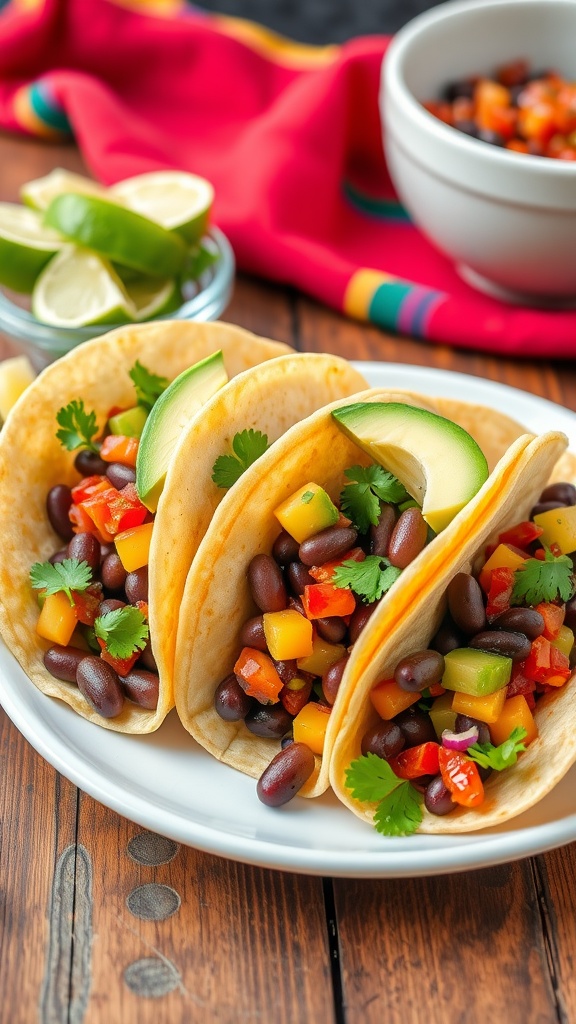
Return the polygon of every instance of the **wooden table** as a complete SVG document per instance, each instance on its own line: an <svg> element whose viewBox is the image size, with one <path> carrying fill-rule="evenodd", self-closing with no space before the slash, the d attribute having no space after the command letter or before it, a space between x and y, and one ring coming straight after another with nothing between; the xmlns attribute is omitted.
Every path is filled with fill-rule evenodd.
<svg viewBox="0 0 576 1024"><path fill-rule="evenodd" d="M261 1022L265 1024L543 1024L576 1021L576 980L573 969L576 944L576 845L507 866L432 879L363 881L298 876L235 864L155 837L86 796L41 759L0 710L0 1024L159 1024ZM226 319L264 335L291 343L297 350L334 352L350 358L394 361L457 370L515 385L576 410L576 372L571 365L503 360L394 337L345 320L293 291L240 277ZM0 198L14 200L20 183L60 165L82 171L80 158L72 147L47 146L0 137ZM13 352L9 342L0 338L0 359Z"/></svg>

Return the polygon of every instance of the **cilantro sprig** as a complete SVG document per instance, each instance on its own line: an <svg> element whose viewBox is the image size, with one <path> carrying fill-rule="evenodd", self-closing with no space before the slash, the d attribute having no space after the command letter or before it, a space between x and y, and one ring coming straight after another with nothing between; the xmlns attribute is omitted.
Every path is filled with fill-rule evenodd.
<svg viewBox="0 0 576 1024"><path fill-rule="evenodd" d="M150 371L137 360L132 369L128 371L136 391L137 403L149 411L151 410L156 401L166 389L170 383L168 379Z"/></svg>
<svg viewBox="0 0 576 1024"><path fill-rule="evenodd" d="M494 746L490 743L481 744L477 743L468 748L466 752L468 758L485 768L501 771L515 764L519 753L525 752L526 747L523 741L527 737L527 732L525 728L517 726L512 731L508 739L498 746Z"/></svg>
<svg viewBox="0 0 576 1024"><path fill-rule="evenodd" d="M213 467L212 480L219 488L228 488L238 481L246 469L256 461L269 448L267 435L259 431L251 429L246 429L236 434L233 439L232 444L234 455L222 455L217 458Z"/></svg>
<svg viewBox="0 0 576 1024"><path fill-rule="evenodd" d="M366 533L371 525L377 526L380 516L380 500L397 504L410 497L399 480L380 466L374 465L367 467L356 465L346 470L344 475L353 482L343 488L340 498L341 509L352 521L360 533Z"/></svg>
<svg viewBox="0 0 576 1024"><path fill-rule="evenodd" d="M81 593L88 588L92 580L92 570L86 561L80 561L74 558L69 558L54 564L47 562L42 563L38 562L33 564L30 570L30 577L32 588L45 591L46 597L62 591L67 595L72 606L74 602L72 591Z"/></svg>
<svg viewBox="0 0 576 1024"><path fill-rule="evenodd" d="M386 836L401 836L413 834L422 821L421 796L408 782L397 777L388 763L374 753L368 753L353 760L346 772L346 786L356 800L379 803L373 820L377 831Z"/></svg>
<svg viewBox="0 0 576 1024"><path fill-rule="evenodd" d="M98 431L95 411L86 412L83 400L74 400L58 411L56 418L60 428L56 433L57 440L70 452L79 448L85 448L98 454L99 448L93 440Z"/></svg>
<svg viewBox="0 0 576 1024"><path fill-rule="evenodd" d="M94 624L94 631L97 637L104 641L108 652L113 658L127 659L137 650L142 650L146 645L149 635L149 628L141 611L133 606L126 606L104 614L97 618Z"/></svg>
<svg viewBox="0 0 576 1024"><path fill-rule="evenodd" d="M516 605L521 604L536 605L542 602L552 602L559 599L566 603L575 593L574 570L572 560L566 555L556 556L546 547L544 560L532 558L528 559L514 572L514 585L512 595L512 603Z"/></svg>
<svg viewBox="0 0 576 1024"><path fill-rule="evenodd" d="M340 565L335 568L331 582L334 587L341 589L348 588L361 597L364 603L371 603L381 598L397 580L402 570L392 565L387 558L373 555L368 555L361 563L350 559L346 560Z"/></svg>

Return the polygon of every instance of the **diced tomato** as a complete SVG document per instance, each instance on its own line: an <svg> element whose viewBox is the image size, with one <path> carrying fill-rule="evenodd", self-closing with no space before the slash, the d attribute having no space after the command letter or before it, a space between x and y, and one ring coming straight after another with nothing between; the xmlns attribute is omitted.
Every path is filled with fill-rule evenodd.
<svg viewBox="0 0 576 1024"><path fill-rule="evenodd" d="M545 550L542 548L538 548L534 554L534 557L539 560L544 561L545 559Z"/></svg>
<svg viewBox="0 0 576 1024"><path fill-rule="evenodd" d="M110 408L107 414L106 421L107 422L112 418L120 413L125 412L127 407L122 407L114 406Z"/></svg>
<svg viewBox="0 0 576 1024"><path fill-rule="evenodd" d="M550 666L552 675L563 677L565 682L570 677L571 673L569 658L555 646L551 644L550 659ZM545 681L550 685L550 677Z"/></svg>
<svg viewBox="0 0 576 1024"><path fill-rule="evenodd" d="M100 452L100 457L106 462L117 462L128 466L135 467L138 450L139 442L137 438L111 434L104 439Z"/></svg>
<svg viewBox="0 0 576 1024"><path fill-rule="evenodd" d="M280 693L280 701L287 712L293 716L297 715L309 700L311 695L313 682L311 678L303 680L304 685L300 690L291 689L289 685L284 685Z"/></svg>
<svg viewBox="0 0 576 1024"><path fill-rule="evenodd" d="M107 489L99 491L88 497L78 505L92 521L99 533L108 540L112 539L115 532L117 532L110 511L110 503L118 494L118 490L109 484Z"/></svg>
<svg viewBox="0 0 576 1024"><path fill-rule="evenodd" d="M148 511L139 498L134 484L130 483L116 493L109 503L109 508L111 520L114 526L108 526L109 532L115 534L142 524L146 518Z"/></svg>
<svg viewBox="0 0 576 1024"><path fill-rule="evenodd" d="M536 606L536 610L543 616L545 624L545 628L542 635L549 640L555 640L559 634L565 618L565 605L557 605L550 603L541 603Z"/></svg>
<svg viewBox="0 0 576 1024"><path fill-rule="evenodd" d="M543 528L530 521L524 521L499 535L499 542L509 544L515 546L524 552L528 549L529 545L543 533Z"/></svg>
<svg viewBox="0 0 576 1024"><path fill-rule="evenodd" d="M104 641L98 638L98 642L102 648L101 655L102 660L111 665L120 676L124 676L129 673L140 655L141 651L137 650L128 658L124 659L116 658L111 655L107 649Z"/></svg>
<svg viewBox="0 0 576 1024"><path fill-rule="evenodd" d="M72 499L73 503L77 504L94 494L107 489L111 486L110 480L106 476L94 475L82 479L76 486L72 488Z"/></svg>
<svg viewBox="0 0 576 1024"><path fill-rule="evenodd" d="M544 682L550 673L551 663L551 645L549 640L541 636L532 641L530 654L524 663L526 676L535 681Z"/></svg>
<svg viewBox="0 0 576 1024"><path fill-rule="evenodd" d="M105 543L109 542L111 538L107 534L105 538L100 534L93 521L79 505L72 504L69 511L69 518L72 524L73 529L75 533L91 533L97 537L100 542Z"/></svg>
<svg viewBox="0 0 576 1024"><path fill-rule="evenodd" d="M238 681L247 694L254 697L262 704L273 704L278 702L283 685L272 659L265 653L245 646L234 666L233 670L237 677Z"/></svg>
<svg viewBox="0 0 576 1024"><path fill-rule="evenodd" d="M308 619L315 619L327 617L340 617L352 614L356 607L356 601L351 590L343 588L336 588L330 583L319 583L305 587L302 597L303 608Z"/></svg>
<svg viewBox="0 0 576 1024"><path fill-rule="evenodd" d="M446 692L445 688L443 687L441 683L433 683L429 688L429 693L431 697L435 697L440 696Z"/></svg>
<svg viewBox="0 0 576 1024"><path fill-rule="evenodd" d="M530 708L533 709L535 705L534 691L537 685L533 679L529 679L525 672L525 661L518 662L513 665L511 678L506 691L506 699L520 695L524 696Z"/></svg>
<svg viewBox="0 0 576 1024"><path fill-rule="evenodd" d="M339 527L348 527L352 525L352 521L348 518L341 512L339 512L338 520L335 525Z"/></svg>
<svg viewBox="0 0 576 1024"><path fill-rule="evenodd" d="M495 616L508 609L509 609L514 585L514 570L504 567L492 570L487 602L486 613L488 618Z"/></svg>
<svg viewBox="0 0 576 1024"><path fill-rule="evenodd" d="M146 620L150 619L149 618L149 609L148 602L140 600L136 602L136 606Z"/></svg>
<svg viewBox="0 0 576 1024"><path fill-rule="evenodd" d="M74 604L79 622L88 626L92 626L98 616L98 611L99 605L103 599L103 592L101 583L93 583L83 592L72 591Z"/></svg>
<svg viewBox="0 0 576 1024"><path fill-rule="evenodd" d="M445 786L450 791L453 801L465 807L478 807L484 800L484 788L476 764L468 759L463 752L455 751L440 747L438 753L440 772Z"/></svg>
<svg viewBox="0 0 576 1024"><path fill-rule="evenodd" d="M424 775L437 775L439 771L439 744L434 742L427 742L407 749L388 761L395 774L400 778L410 780L418 778Z"/></svg>
<svg viewBox="0 0 576 1024"><path fill-rule="evenodd" d="M359 546L351 549L343 555L339 559L327 562L320 566L314 566L308 570L310 574L318 583L323 583L331 581L336 568L342 565L345 560L352 560L356 562L362 562L366 556L364 551Z"/></svg>

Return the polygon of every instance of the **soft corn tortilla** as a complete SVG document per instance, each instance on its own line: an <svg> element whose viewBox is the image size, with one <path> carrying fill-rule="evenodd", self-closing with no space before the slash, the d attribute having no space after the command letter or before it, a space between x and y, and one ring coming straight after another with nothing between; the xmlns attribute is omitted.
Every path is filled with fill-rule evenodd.
<svg viewBox="0 0 576 1024"><path fill-rule="evenodd" d="M258 612L250 596L246 574L251 559L258 553L269 553L280 529L272 511L300 487L313 480L325 488L333 500L337 500L345 482L344 469L355 464L368 465L372 460L344 435L331 416L331 410L346 404L346 399L325 408L294 427L244 475L240 484L220 503L188 574L181 606L175 664L175 696L178 713L186 729L214 756L257 779L280 748L279 742L255 737L242 722L224 722L213 708L216 685L231 672L240 648L239 633L245 620ZM432 566L433 575L444 578L446 563L492 515L508 485L508 478L532 437L507 418L503 426L496 411L482 419L492 460L497 453L493 439L502 430L507 442L511 434L520 434L479 493L409 567L381 603L367 627L379 632L379 623L399 625L418 596L414 584ZM300 794L316 797L327 788L330 757L336 734L336 714L330 716L323 759L318 758L315 772ZM356 396L356 401L401 401L438 411L435 400L410 393L373 389ZM358 677L354 666L364 642L356 644L341 685L340 692L346 695L352 680ZM462 403L451 403L453 417L469 418L471 409Z"/></svg>
<svg viewBox="0 0 576 1024"><path fill-rule="evenodd" d="M399 624L387 612L380 618L381 636L370 621L364 632L354 668L354 678L335 709L334 722L335 738L330 771L330 781L338 797L358 816L372 823L375 806L353 800L345 785L345 773L352 760L360 755L362 735L379 720L369 700L370 690L380 679L390 677L399 660L428 646L442 619L446 608L445 592L449 582L459 572L471 572L481 558L486 544L504 530L525 519L551 476L556 476L555 465L561 465L565 479L576 480L576 463L571 453L562 454L565 446L564 435L546 434L533 440L520 454L508 475L508 482L495 509L459 547L448 567L435 573L412 572L414 588L419 597ZM472 831L500 824L532 807L552 789L576 760L576 680L573 676L562 688L539 699L534 713L540 734L514 766L500 773L494 772L487 783L485 802L476 809L459 808L445 816L435 816L425 810L420 833L455 833Z"/></svg>
<svg viewBox="0 0 576 1024"><path fill-rule="evenodd" d="M127 407L135 404L134 386L127 373L138 359L151 371L171 379L198 361L221 349L228 374L233 377L258 363L292 351L287 345L258 337L239 328L223 323L196 324L187 322L169 321L124 327L82 345L46 369L24 393L11 412L0 434L0 634L33 682L45 693L62 699L88 720L117 732L146 733L155 730L173 705L172 683L160 672L160 696L157 711L147 711L127 700L120 716L107 720L94 711L76 687L53 678L43 666L42 656L50 644L36 635L38 615L38 602L28 580L32 563L45 560L63 543L51 529L46 513L46 495L56 483L75 484L79 476L72 466L76 452L67 452L56 439L56 412L74 399L83 399L87 410L94 409L101 427L111 406ZM149 578L149 621L154 653L161 651L164 621L176 616L178 610L158 603L159 573L169 571L168 566L151 564ZM154 535L160 533L167 511L166 502L157 514ZM175 562L180 556L176 546L172 552Z"/></svg>

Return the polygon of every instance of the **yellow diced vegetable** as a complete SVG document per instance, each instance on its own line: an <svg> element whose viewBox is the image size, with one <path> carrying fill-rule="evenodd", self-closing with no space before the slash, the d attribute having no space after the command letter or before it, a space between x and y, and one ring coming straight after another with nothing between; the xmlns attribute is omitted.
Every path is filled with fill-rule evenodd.
<svg viewBox="0 0 576 1024"><path fill-rule="evenodd" d="M148 564L150 547L152 536L153 522L131 528L116 535L115 540L116 549L124 568L128 572L132 572Z"/></svg>
<svg viewBox="0 0 576 1024"><path fill-rule="evenodd" d="M429 714L438 739L440 742L443 730L448 729L455 732L455 723L457 715L453 708L453 692L448 692L438 697L431 706Z"/></svg>
<svg viewBox="0 0 576 1024"><path fill-rule="evenodd" d="M306 744L315 754L322 755L323 751L326 731L329 719L330 708L312 702L305 705L295 718L293 722L293 729L294 741Z"/></svg>
<svg viewBox="0 0 576 1024"><path fill-rule="evenodd" d="M317 635L313 637L313 646L312 653L308 656L297 659L297 665L299 669L316 675L323 676L328 669L336 662L340 660L346 653L346 648L340 644L332 644Z"/></svg>
<svg viewBox="0 0 576 1024"><path fill-rule="evenodd" d="M420 699L420 692L408 692L399 687L394 679L380 681L371 691L370 696L371 702L381 718L387 721L390 720Z"/></svg>
<svg viewBox="0 0 576 1024"><path fill-rule="evenodd" d="M506 697L507 687L504 687L486 696L476 696L455 691L452 704L452 710L458 714L462 714L479 720L486 723L491 724L497 721L502 711Z"/></svg>
<svg viewBox="0 0 576 1024"><path fill-rule="evenodd" d="M263 628L269 652L273 659L280 661L291 660L310 656L313 652L313 636L312 623L293 609L287 609L282 611L265 613L263 617Z"/></svg>
<svg viewBox="0 0 576 1024"><path fill-rule="evenodd" d="M311 482L298 490L275 509L274 513L281 525L299 544L324 529L335 524L339 517L338 511L325 490L316 483Z"/></svg>
<svg viewBox="0 0 576 1024"><path fill-rule="evenodd" d="M76 609L71 603L65 592L59 592L46 596L38 621L36 629L38 634L45 639L62 646L68 645L78 622Z"/></svg>
<svg viewBox="0 0 576 1024"><path fill-rule="evenodd" d="M562 625L556 639L551 641L551 645L555 647L568 658L570 657L574 643L574 633L569 627Z"/></svg>
<svg viewBox="0 0 576 1024"><path fill-rule="evenodd" d="M490 590L491 571L497 568L510 568L514 570L518 569L524 562L528 556L523 557L515 552L506 544L499 544L493 553L484 565L479 575L479 582L486 593Z"/></svg>
<svg viewBox="0 0 576 1024"><path fill-rule="evenodd" d="M507 740L515 727L525 727L528 736L522 741L527 745L533 741L538 736L538 730L532 713L524 696L520 694L505 701L500 716L495 722L490 724L490 732L491 740L494 745L499 745Z"/></svg>
<svg viewBox="0 0 576 1024"><path fill-rule="evenodd" d="M553 544L557 545L563 555L576 551L576 505L567 507L562 507L534 515L534 521L536 525L542 527L543 532L539 539L542 544L550 548Z"/></svg>

